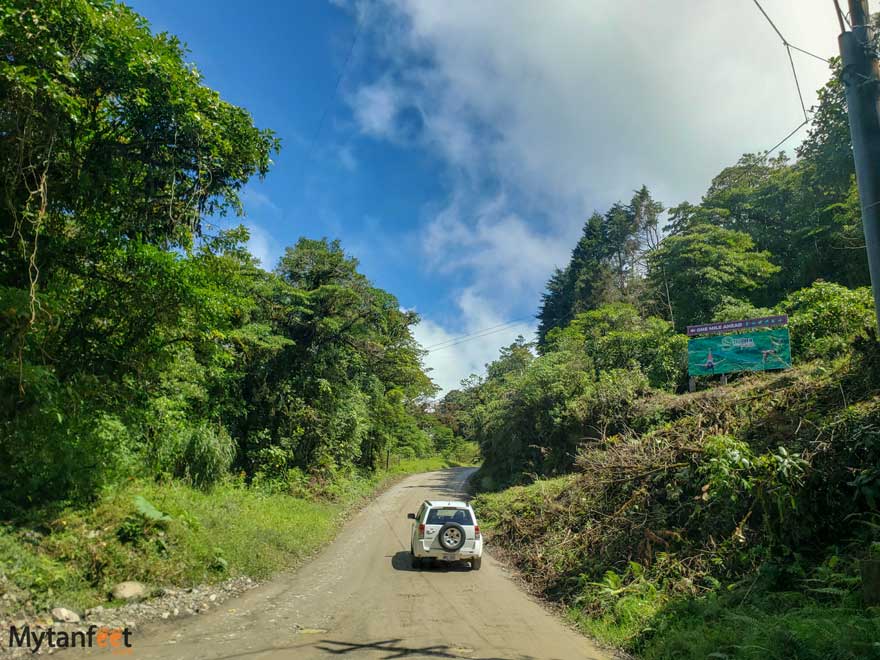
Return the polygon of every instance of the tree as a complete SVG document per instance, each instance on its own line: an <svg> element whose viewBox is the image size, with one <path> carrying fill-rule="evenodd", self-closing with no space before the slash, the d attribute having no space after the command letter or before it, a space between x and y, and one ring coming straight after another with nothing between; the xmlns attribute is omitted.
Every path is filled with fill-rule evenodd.
<svg viewBox="0 0 880 660"><path fill-rule="evenodd" d="M646 186L643 185L634 195L631 204L641 236L641 241L643 248L638 260L639 278L639 291L634 303L639 304L646 309L661 309L660 314L668 314L670 320L674 325L674 313L669 296L668 283L665 273L661 272L659 278L659 286L652 301L649 291L645 287L644 276L647 271L647 261L650 255L659 248L663 238L659 225L660 215L666 210L660 202L654 200Z"/></svg>
<svg viewBox="0 0 880 660"><path fill-rule="evenodd" d="M548 283L539 311L538 348L542 351L548 334L553 328L564 327L577 313L597 308L604 303L621 301L640 306L644 304L643 280L646 267L645 256L660 244L659 217L664 207L653 199L647 187L642 186L634 195L629 204L616 203L604 214L595 212L585 222L580 239L573 249L569 263L565 269L556 269Z"/></svg>
<svg viewBox="0 0 880 660"><path fill-rule="evenodd" d="M183 269L169 249L190 249L201 232L202 215L240 211L239 189L253 175L265 175L278 141L270 131L255 129L247 112L228 103L202 83L199 72L185 63L180 42L166 35L151 35L142 19L125 6L106 1L14 2L0 13L4 60L0 70L3 105L0 117L0 167L4 183L0 227L0 285L4 302L17 312L4 328L3 357L14 362L65 352L81 356L75 368L104 370L120 364L120 351L126 351L126 364L156 348L141 343L157 325L181 312L189 304L178 285ZM136 323L128 321L132 307L144 314ZM74 294L58 298L56 286Z"/></svg>
<svg viewBox="0 0 880 660"><path fill-rule="evenodd" d="M508 346L501 348L499 358L486 366L487 379L497 379L509 374L522 374L534 358L532 351L533 344L526 342L522 336L518 336L514 342Z"/></svg>
<svg viewBox="0 0 880 660"><path fill-rule="evenodd" d="M651 256L649 264L649 276L657 287L665 272L678 328L710 318L712 311L724 296L746 298L761 287L780 268L771 262L769 252L755 250L753 241L748 234L707 224L698 224L681 234L669 236Z"/></svg>
<svg viewBox="0 0 880 660"><path fill-rule="evenodd" d="M727 209L709 208L703 205L695 205L688 202L684 202L669 209L668 222L664 228L668 236L687 232L696 224L710 224L724 226L730 213Z"/></svg>
<svg viewBox="0 0 880 660"><path fill-rule="evenodd" d="M614 284L616 289L614 298L618 300L626 299L630 292L630 283L638 277L636 266L637 257L640 247L638 217L631 207L618 203L614 204L604 217L605 233L608 243L607 249L610 254L610 260L614 274Z"/></svg>
<svg viewBox="0 0 880 660"><path fill-rule="evenodd" d="M178 423L189 405L206 409L206 373L228 351L217 339L234 323L225 313L242 302L232 290L217 296L215 275L232 263L208 265L208 256L194 254L203 235L202 217L241 211L238 193L250 177L265 175L279 143L271 131L256 129L248 112L222 100L217 92L205 86L175 37L151 34L144 20L125 6L105 0L13 1L0 8L0 91L0 306L5 312L0 319L0 452L10 472L2 490L14 497L84 495L144 457L154 440L152 419L182 432L164 434L182 445L209 437L198 418L185 433ZM177 376L195 385L185 406L177 396L164 398Z"/></svg>
<svg viewBox="0 0 880 660"><path fill-rule="evenodd" d="M206 85L175 37L151 33L145 19L113 0L11 1L0 8L0 165L3 181L0 198L0 455L6 474L0 485L0 510L57 499L87 499L101 488L133 476L172 476L208 489L234 466L251 478L285 480L292 468L330 479L339 471L372 467L387 448L412 455L432 451L434 438L422 426L420 403L436 390L421 365L422 353L410 332L419 316L402 310L395 296L372 285L337 241L303 239L285 253L276 272L264 272L246 249L247 229L216 231L203 218L242 213L239 192L252 176L265 176L279 143L272 132L255 127L247 111L228 103Z"/></svg>
<svg viewBox="0 0 880 660"><path fill-rule="evenodd" d="M539 322L538 327L538 346L543 347L546 342L546 338L549 331L564 324L569 319L573 302L573 295L570 289L568 269L564 270L556 268L546 286L546 290L542 295L541 304L537 316Z"/></svg>
<svg viewBox="0 0 880 660"><path fill-rule="evenodd" d="M871 291L868 287L850 289L830 282L816 282L811 286L790 294L777 306L780 311L789 315L793 356L800 361L820 358L832 358L845 352L857 336L870 336L876 322Z"/></svg>
<svg viewBox="0 0 880 660"><path fill-rule="evenodd" d="M372 467L389 447L408 447L411 452L424 453L430 449L426 436L417 426L412 414L414 401L435 389L421 367L421 353L409 329L419 320L414 313L402 312L396 297L372 286L368 279L357 270L357 261L344 253L339 241L302 239L293 247L287 249L276 270L278 280L271 295L276 331L290 343L272 359L272 363L249 379L244 398L252 404L244 435L248 442L245 453L249 470L257 470L267 450L283 457L284 466L331 473L355 464Z"/></svg>
<svg viewBox="0 0 880 660"><path fill-rule="evenodd" d="M598 371L635 370L644 373L652 387L674 390L682 381L686 362L686 340L682 335L676 334L671 323L657 317L643 317L636 307L623 303L613 303L604 305L595 310L578 314L567 327L553 329L548 338L548 349L573 351L585 354Z"/></svg>
<svg viewBox="0 0 880 660"><path fill-rule="evenodd" d="M832 200L847 193L855 173L849 124L847 114L844 85L840 77L841 68L839 58L833 58L831 62L832 77L818 92L818 104L814 109L814 113L807 137L797 150L797 156L809 171L811 184L821 195Z"/></svg>
<svg viewBox="0 0 880 660"><path fill-rule="evenodd" d="M653 198L647 187L643 185L634 195L630 204L634 218L634 223L640 234L639 241L646 251L651 251L657 248L662 238L659 226L660 215L665 211L663 204Z"/></svg>

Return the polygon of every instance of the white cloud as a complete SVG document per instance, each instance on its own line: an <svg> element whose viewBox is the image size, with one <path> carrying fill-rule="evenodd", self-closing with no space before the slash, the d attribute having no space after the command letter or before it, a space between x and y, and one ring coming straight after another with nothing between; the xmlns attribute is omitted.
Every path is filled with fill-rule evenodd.
<svg viewBox="0 0 880 660"><path fill-rule="evenodd" d="M803 119L787 59L779 39L751 3L709 0L698 3L686 0L560 0L555 3L387 0L385 12L372 12L374 27L389 34L385 42L394 71L359 89L352 102L362 130L373 136L393 137L399 110L417 107L424 117L424 143L441 152L457 168L478 179L490 173L533 197L578 202L582 207L603 206L645 182L671 203L699 197L714 174L744 152L769 148ZM765 0L764 5L791 42L829 57L836 52L836 23L831 3ZM807 104L815 102L815 90L829 77L826 64L795 52Z"/></svg>
<svg viewBox="0 0 880 660"><path fill-rule="evenodd" d="M244 189L241 195L242 202L248 211L257 210L268 210L272 212L279 212L280 208L273 202L269 196L250 187Z"/></svg>
<svg viewBox="0 0 880 660"><path fill-rule="evenodd" d="M541 231L541 227L530 224L511 210L508 200L503 195L477 203L456 199L434 217L425 227L422 236L422 248L428 258L428 266L439 272L468 272L473 278L471 288L477 295L494 298L493 305L503 313L509 314L523 298L533 299L555 266L566 264L575 235L559 232L547 233Z"/></svg>
<svg viewBox="0 0 880 660"><path fill-rule="evenodd" d="M465 289L455 303L463 323L458 331L453 331L429 319L424 319L415 327L414 336L422 346L430 349L425 361L433 381L445 392L459 387L462 380L473 373L481 374L486 363L497 358L499 347L511 344L519 335L530 338L536 330L533 322L525 321L506 325L507 318L503 318L492 307L491 301L480 296L470 289ZM480 333L487 328L493 328L487 333ZM479 336L463 337L474 333ZM455 342L454 346L448 345Z"/></svg>
<svg viewBox="0 0 880 660"><path fill-rule="evenodd" d="M247 246L251 254L259 260L262 268L266 270L273 270L283 252L284 246L266 229L264 225L251 219L255 215L262 218L282 216L282 210L268 195L258 190L252 185L242 191L241 198L245 211L245 219L243 223L248 230L250 235Z"/></svg>
<svg viewBox="0 0 880 660"><path fill-rule="evenodd" d="M522 318L522 300L530 306L537 300L544 283L554 267L567 262L571 242L556 235L542 235L521 218L509 212L506 200L497 198L478 206L476 222L468 223L461 216L461 203L454 202L440 212L426 227L422 237L422 249L427 257L427 267L442 273L467 273L470 283L455 298L456 313L446 317L453 321L442 324L437 320L424 319L415 332L416 339L426 348L464 335L481 334L451 346L431 351L426 358L426 365L432 369L431 376L444 392L458 386L461 380L472 373L482 373L484 365L497 357L499 346L509 345L519 334L532 341L536 330L536 323L530 318L498 328L513 318Z"/></svg>
<svg viewBox="0 0 880 660"><path fill-rule="evenodd" d="M250 222L244 222L250 235L247 245L249 252L260 261L261 267L265 270L271 270L275 267L283 252L283 245L278 241L266 230L256 223Z"/></svg>
<svg viewBox="0 0 880 660"><path fill-rule="evenodd" d="M358 125L364 135L426 149L447 162L452 188L442 210L426 220L421 241L427 268L461 283L456 301L462 307L468 293L492 310L491 314L462 313L457 322L424 321L419 336L457 335L505 320L523 309L536 310L540 292L554 265L564 265L585 218L594 208L602 210L644 184L666 205L698 200L714 175L745 152L768 149L803 119L784 46L752 3L726 0L559 0L552 2L386 0L360 17L382 46L387 65L378 79L367 81L348 96ZM763 5L791 43L827 57L836 54L837 24L830 1L764 0ZM445 357L430 358L440 380L449 383L496 356L497 348L512 337L492 336L447 350ZM826 64L795 52L801 86L808 106L816 102L815 90L830 77Z"/></svg>
<svg viewBox="0 0 880 660"><path fill-rule="evenodd" d="M373 84L362 87L358 90L352 102L356 119L362 131L369 135L376 137L389 137L393 135L395 118L398 110L397 90L388 80L381 80Z"/></svg>

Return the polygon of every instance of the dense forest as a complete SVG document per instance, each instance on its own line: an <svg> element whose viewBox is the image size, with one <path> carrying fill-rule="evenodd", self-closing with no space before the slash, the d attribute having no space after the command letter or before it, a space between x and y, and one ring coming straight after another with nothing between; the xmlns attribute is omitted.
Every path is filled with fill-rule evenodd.
<svg viewBox="0 0 880 660"><path fill-rule="evenodd" d="M275 264L259 264L246 249L247 230L223 218L242 214L241 191L250 178L267 175L280 142L271 130L256 128L248 112L227 102L206 85L175 37L151 33L145 21L126 6L107 0L7 2L0 11L0 45L5 56L0 72L0 162L3 185L0 218L0 407L0 509L8 512L49 501L87 501L102 488L132 477L179 478L202 488L242 472L248 481L328 479L355 468L371 469L390 452L407 456L430 454L452 438L425 412L424 399L434 392L411 332L418 316L402 311L394 295L373 286L337 241L301 239Z"/></svg>

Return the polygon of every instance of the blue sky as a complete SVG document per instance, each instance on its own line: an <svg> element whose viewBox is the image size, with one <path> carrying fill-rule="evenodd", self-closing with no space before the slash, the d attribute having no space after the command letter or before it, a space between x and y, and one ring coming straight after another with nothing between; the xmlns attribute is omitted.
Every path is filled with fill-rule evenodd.
<svg viewBox="0 0 880 660"><path fill-rule="evenodd" d="M257 2L246 11L242 2L229 0L211 3L158 1L132 2L134 8L149 19L154 30L175 33L190 47L192 60L203 74L207 84L219 90L225 99L250 110L258 126L271 128L282 138L283 146L266 181L252 183L245 194L246 220L256 231L255 252L272 263L286 245L293 244L299 236L341 238L345 247L361 259L364 271L379 285L396 293L407 308L443 295L443 286L412 267L411 243L425 202L444 195L443 167L429 155L359 137L344 97L335 91L358 26L353 14L325 2ZM362 32L342 85L349 86L376 64L365 53L368 40Z"/></svg>
<svg viewBox="0 0 880 660"><path fill-rule="evenodd" d="M585 217L646 184L666 206L698 199L714 175L745 152L767 149L803 120L783 48L751 1L711 0L519 0L409 0L343 1L135 0L129 3L158 30L176 34L186 43L207 84L251 112L258 126L275 129L284 144L266 181L250 184L244 196L252 250L270 268L279 254L301 236L339 238L347 252L359 258L364 274L424 317L415 335L426 347L519 318L501 330L427 355L435 379L445 390L481 367L518 334L531 334L542 287L555 265L564 265ZM836 54L836 20L826 0L764 0L763 4L791 42L825 56ZM808 106L828 76L824 63L799 55L797 63Z"/></svg>

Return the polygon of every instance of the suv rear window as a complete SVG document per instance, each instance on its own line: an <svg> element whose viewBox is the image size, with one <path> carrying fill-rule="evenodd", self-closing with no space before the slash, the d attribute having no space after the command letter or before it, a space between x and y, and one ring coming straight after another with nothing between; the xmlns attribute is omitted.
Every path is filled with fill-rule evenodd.
<svg viewBox="0 0 880 660"><path fill-rule="evenodd" d="M442 525L448 522L454 522L463 525L474 525L471 514L467 509L449 508L435 508L430 510L427 517L426 524L433 525Z"/></svg>

